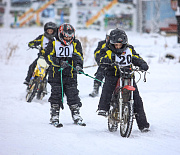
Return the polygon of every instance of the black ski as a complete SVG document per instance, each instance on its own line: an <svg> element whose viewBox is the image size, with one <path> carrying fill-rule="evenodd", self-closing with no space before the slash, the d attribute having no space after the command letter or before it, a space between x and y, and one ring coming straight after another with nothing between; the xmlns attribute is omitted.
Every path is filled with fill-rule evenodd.
<svg viewBox="0 0 180 155"><path fill-rule="evenodd" d="M55 122L56 123L49 123L52 125L57 128L59 128L63 127L63 124Z"/></svg>
<svg viewBox="0 0 180 155"><path fill-rule="evenodd" d="M82 126L86 126L86 123L84 123L80 120L76 121L74 121L74 124Z"/></svg>

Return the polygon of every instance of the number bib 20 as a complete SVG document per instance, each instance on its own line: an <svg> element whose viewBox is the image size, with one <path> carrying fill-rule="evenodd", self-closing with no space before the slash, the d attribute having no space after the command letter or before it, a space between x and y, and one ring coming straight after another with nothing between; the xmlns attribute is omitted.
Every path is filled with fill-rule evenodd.
<svg viewBox="0 0 180 155"><path fill-rule="evenodd" d="M132 54L129 48L127 48L118 58L117 54L115 60L116 58L116 62L119 62L120 66L128 66L132 64Z"/></svg>
<svg viewBox="0 0 180 155"><path fill-rule="evenodd" d="M71 43L69 46L65 46L61 45L61 43L56 41L55 43L56 57L72 57L73 51L73 46Z"/></svg>

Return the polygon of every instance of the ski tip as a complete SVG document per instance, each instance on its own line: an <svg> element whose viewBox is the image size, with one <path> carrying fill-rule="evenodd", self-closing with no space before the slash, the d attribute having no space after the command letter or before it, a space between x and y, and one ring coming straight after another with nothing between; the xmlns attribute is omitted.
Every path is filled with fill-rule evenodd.
<svg viewBox="0 0 180 155"><path fill-rule="evenodd" d="M74 124L81 126L86 126L86 123L78 123L74 122Z"/></svg>
<svg viewBox="0 0 180 155"><path fill-rule="evenodd" d="M58 124L56 123L48 123L50 124L57 128L59 128L63 127L63 124L59 123Z"/></svg>
<svg viewBox="0 0 180 155"><path fill-rule="evenodd" d="M84 123L82 123L81 126L86 126L86 124Z"/></svg>

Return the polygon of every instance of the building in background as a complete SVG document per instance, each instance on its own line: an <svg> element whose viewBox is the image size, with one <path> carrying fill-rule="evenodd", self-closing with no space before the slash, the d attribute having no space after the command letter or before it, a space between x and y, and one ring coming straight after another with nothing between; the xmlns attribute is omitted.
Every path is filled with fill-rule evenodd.
<svg viewBox="0 0 180 155"><path fill-rule="evenodd" d="M172 0L138 0L136 5L137 9L137 31L140 32L156 32L154 33L160 32L162 27L169 27L169 25L173 25L173 26L177 25L176 19L175 16L175 10L173 10L171 4Z"/></svg>
<svg viewBox="0 0 180 155"><path fill-rule="evenodd" d="M4 22L4 16L6 3L4 1L4 4L2 0L0 0L0 27L2 27Z"/></svg>
<svg viewBox="0 0 180 155"><path fill-rule="evenodd" d="M37 25L42 26L49 21L55 22L58 26L65 22L70 23L77 29L87 29L106 30L112 28L119 27L125 30L132 30L140 32L158 32L163 27L169 26L169 24L176 24L175 11L171 7L171 0L10 0L10 13L12 18L8 18L11 22L11 27L20 27ZM0 13L0 22L3 23L2 16L2 10ZM0 2L6 1L8 0L1 0Z"/></svg>

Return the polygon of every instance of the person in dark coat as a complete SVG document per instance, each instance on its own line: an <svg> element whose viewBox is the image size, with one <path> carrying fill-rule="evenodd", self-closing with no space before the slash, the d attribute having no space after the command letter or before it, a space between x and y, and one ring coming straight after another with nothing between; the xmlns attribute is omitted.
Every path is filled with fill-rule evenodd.
<svg viewBox="0 0 180 155"><path fill-rule="evenodd" d="M47 22L44 26L44 34L39 35L37 38L32 41L29 42L28 45L30 48L34 48L38 46L42 47L39 50L38 56L29 67L29 69L27 75L25 79L24 84L29 85L29 83L35 68L37 64L37 62L40 56L43 57L44 57L45 52L44 49L48 46L46 45L50 42L49 41L53 39L53 37L55 37L57 33L57 27L55 23L51 22ZM47 89L45 87L45 93L47 93ZM46 82L47 84L47 80L43 80ZM46 79L45 77L44 79Z"/></svg>
<svg viewBox="0 0 180 155"><path fill-rule="evenodd" d="M148 66L146 62L137 54L132 45L128 45L127 42L127 38L126 32L118 28L112 31L111 30L109 42L107 43L105 48L101 49L100 54L101 52L100 61L101 65L106 64L114 64L112 63L117 62L122 66L129 66L132 64L141 68L142 70L147 71L149 67ZM98 115L107 116L107 112L109 111L111 98L113 92L116 86L117 81L120 76L120 72L115 65L106 65L104 67L106 66L105 75L105 82L103 86L102 92L99 103L98 108ZM143 105L142 98L141 98L136 84L134 80L134 86L136 89L133 94L134 100L134 112L137 114L135 115L138 127L141 131L147 131L150 125L147 121L146 116Z"/></svg>
<svg viewBox="0 0 180 155"><path fill-rule="evenodd" d="M65 94L67 98L67 103L71 111L72 117L75 124L84 125L86 124L81 121L83 120L81 116L80 115L80 108L82 104L79 97L79 91L77 88L77 73L83 72L83 56L81 42L77 39L75 39L75 30L73 26L67 23L61 24L58 30L58 35L54 41L50 42L45 50L45 58L48 64L50 65L49 70L49 74L48 81L51 86L51 95L48 101L49 101L51 106L50 111L51 116L50 121L53 125L57 127L61 127L62 125L63 124L59 123L59 118L60 108L64 109L63 108L63 103L62 99Z"/></svg>
<svg viewBox="0 0 180 155"><path fill-rule="evenodd" d="M101 81L103 80L105 76L104 74L105 72L104 73L104 68L101 66L99 60L100 62L100 50L106 46L106 43L109 39L110 32L114 29L109 29L106 33L106 39L98 42L98 45L94 52L94 56L95 60L98 65L98 68L95 74L95 78ZM94 97L98 96L99 92L99 87L101 86L101 82L100 82L96 80L94 80L93 90L92 93L89 94L89 96Z"/></svg>

